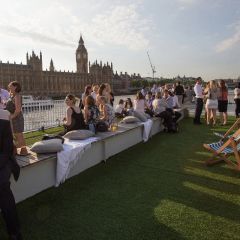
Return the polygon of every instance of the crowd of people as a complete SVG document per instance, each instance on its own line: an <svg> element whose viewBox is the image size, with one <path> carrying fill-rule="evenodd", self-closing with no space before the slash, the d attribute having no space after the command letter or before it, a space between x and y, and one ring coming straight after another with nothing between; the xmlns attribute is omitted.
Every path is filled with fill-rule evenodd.
<svg viewBox="0 0 240 240"><path fill-rule="evenodd" d="M205 117L207 125L216 124L217 109L220 114L220 124L227 125L228 89L224 81L217 82L213 81L208 82L204 87L202 84L202 80L199 76L194 87L185 87L179 82L175 85L166 84L162 86L153 85L153 87L148 89L144 87L137 93L134 99L128 98L119 100L118 104L114 107L114 96L111 87L108 83L99 85L95 84L86 86L84 92L80 98L78 98L71 94L66 95L65 102L67 106L66 115L63 120L63 125L65 130L63 134L72 130L87 129L95 133L98 131L107 131L115 121L115 118L122 118L142 114L146 119L154 116L163 119L163 123L167 132L172 132L176 131L177 120L181 117L181 113L177 109L181 108L184 102L191 102L195 101L196 105L194 121L193 119L194 124L201 124L201 114L205 103ZM17 180L20 170L17 164L14 156L17 152L21 155L27 155L26 143L23 135L24 127L24 121L22 109L21 90L21 86L17 81L9 82L8 91L0 88L0 206L6 224L10 239L22 239L16 210L15 201L10 188L10 176L12 172ZM234 90L234 100L236 104L235 115L239 118L240 110L240 82ZM15 138L15 146L13 143L13 135Z"/></svg>
<svg viewBox="0 0 240 240"><path fill-rule="evenodd" d="M134 112L145 114L146 117L152 117L154 116L163 118L166 128L171 132L170 126L180 117L179 112L174 110L182 107L183 103L187 102L191 103L195 101L196 105L194 124L201 124L200 118L204 104L206 124L208 125L212 124L215 125L217 121L217 109L220 114L220 123L226 126L228 116L227 112L228 104L228 89L223 79L218 83L214 81L207 82L203 87L201 78L199 76L194 87L190 86L184 86L179 82L176 84L167 84L160 86L154 85L150 88L143 87L136 95L134 99L129 98L120 100L114 109L114 96L110 84L106 83L101 85L95 84L86 86L82 96L78 98L71 94L66 96L65 101L67 108L66 115L63 120L64 122L65 133L72 130L81 129L89 129L94 132L98 131L107 131L111 125L115 121L115 117L123 117L135 114ZM5 109L10 113L9 117L12 124L12 128L15 138L16 146L20 155L26 155L28 154L23 134L24 128L24 120L22 111L21 92L21 85L16 81L12 81L8 86L8 91L0 88L0 109ZM235 115L239 118L240 110L240 82L234 90L234 99L236 104Z"/></svg>
<svg viewBox="0 0 240 240"><path fill-rule="evenodd" d="M204 87L202 84L202 78L198 77L194 89L195 96L196 100L196 107L194 120L194 124L201 124L200 120L204 104L205 104L205 116L206 124L215 126L217 122L217 111L219 112L220 118L220 125L226 125L228 120L228 101L229 103L228 94L228 88L224 80L222 80L219 82L212 80L206 83ZM240 84L239 82L234 90L234 100L236 105L235 110L235 115L237 119L240 114Z"/></svg>
<svg viewBox="0 0 240 240"><path fill-rule="evenodd" d="M173 132L174 122L175 124L182 114L173 110L182 107L179 103L177 95L168 88L164 88L162 92L158 91L145 91L145 87L137 93L135 99L128 98L119 100L118 104L114 108L114 96L111 89L111 85L107 84L95 85L87 85L80 99L77 98L71 94L67 95L64 102L67 104L66 116L63 120L65 129L64 134L69 131L80 129L89 129L95 133L98 131L107 131L114 122L116 118L123 118L127 116L132 116L137 115L134 113L143 114L147 119L154 116L163 118L166 129L169 132Z"/></svg>

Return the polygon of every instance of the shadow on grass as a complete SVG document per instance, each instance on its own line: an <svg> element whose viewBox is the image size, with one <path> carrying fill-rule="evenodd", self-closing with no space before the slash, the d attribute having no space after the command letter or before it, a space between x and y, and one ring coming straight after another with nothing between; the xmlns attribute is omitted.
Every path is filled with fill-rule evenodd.
<svg viewBox="0 0 240 240"><path fill-rule="evenodd" d="M240 212L239 207L239 175L232 174L231 170L220 167L214 168L207 168L200 162L206 157L202 152L202 145L206 140L213 141L214 137L206 126L192 126L192 120L188 119L181 123L181 130L179 134L169 134L161 133L152 138L148 143L135 146L109 159L107 164L101 164L92 168L69 180L58 188L52 188L29 199L19 204L18 209L25 239L56 239L61 240L76 239L112 239L140 239L219 239L237 239L240 234L238 226ZM1 223L0 236L4 235Z"/></svg>

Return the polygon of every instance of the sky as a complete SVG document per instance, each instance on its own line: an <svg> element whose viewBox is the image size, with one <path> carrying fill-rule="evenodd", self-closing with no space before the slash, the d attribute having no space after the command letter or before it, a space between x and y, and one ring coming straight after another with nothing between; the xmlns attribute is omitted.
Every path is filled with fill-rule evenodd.
<svg viewBox="0 0 240 240"><path fill-rule="evenodd" d="M186 75L195 77L202 76L204 80L219 78L236 78L240 76L240 0L84 0L30 0L0 0L0 61L5 62L13 62L26 64L26 53L34 50L37 54L42 50L43 58L43 69L48 68L52 57L56 70L76 71L75 51L78 45L80 34L82 34L88 53L90 62L97 60L113 62L114 71L133 73L139 73L145 77L151 76L151 69L147 54L149 52L152 62L156 69L156 77L173 77Z"/></svg>

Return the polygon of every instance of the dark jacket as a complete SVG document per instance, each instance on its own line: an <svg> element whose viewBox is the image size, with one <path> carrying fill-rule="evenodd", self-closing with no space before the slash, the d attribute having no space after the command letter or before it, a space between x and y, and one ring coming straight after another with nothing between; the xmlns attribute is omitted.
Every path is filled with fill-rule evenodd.
<svg viewBox="0 0 240 240"><path fill-rule="evenodd" d="M177 85L175 89L175 92L173 92L177 95L183 95L184 93L184 89L182 85Z"/></svg>
<svg viewBox="0 0 240 240"><path fill-rule="evenodd" d="M19 176L20 172L20 168L17 163L14 155L13 154L14 147L13 143L13 139L10 122L9 121L0 119L0 170L4 171L4 168L10 168L11 171L14 175L15 180L17 180ZM0 175L0 182L4 181L1 178L2 176Z"/></svg>

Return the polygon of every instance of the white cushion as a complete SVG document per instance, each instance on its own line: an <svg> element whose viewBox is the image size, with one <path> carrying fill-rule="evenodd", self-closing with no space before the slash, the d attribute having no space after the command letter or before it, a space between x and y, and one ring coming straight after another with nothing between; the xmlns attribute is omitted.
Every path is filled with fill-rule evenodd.
<svg viewBox="0 0 240 240"><path fill-rule="evenodd" d="M72 140L83 140L94 136L94 133L92 131L88 130L74 130L69 132L68 132L64 135L64 139L65 138Z"/></svg>
<svg viewBox="0 0 240 240"><path fill-rule="evenodd" d="M128 116L126 117L120 122L125 123L134 123L139 122L141 121L137 118L133 116Z"/></svg>
<svg viewBox="0 0 240 240"><path fill-rule="evenodd" d="M62 141L61 139L51 139L49 140L45 140L37 142L33 144L30 150L37 153L55 153L63 150Z"/></svg>

